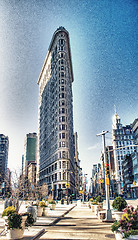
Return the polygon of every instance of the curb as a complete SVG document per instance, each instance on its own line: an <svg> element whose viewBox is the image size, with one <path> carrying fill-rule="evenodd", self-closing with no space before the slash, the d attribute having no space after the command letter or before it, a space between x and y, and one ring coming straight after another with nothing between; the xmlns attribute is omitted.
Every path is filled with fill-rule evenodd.
<svg viewBox="0 0 138 240"><path fill-rule="evenodd" d="M45 230L46 229L42 229L42 230L38 232L35 236L30 239L33 240L34 240L40 236L44 234Z"/></svg>

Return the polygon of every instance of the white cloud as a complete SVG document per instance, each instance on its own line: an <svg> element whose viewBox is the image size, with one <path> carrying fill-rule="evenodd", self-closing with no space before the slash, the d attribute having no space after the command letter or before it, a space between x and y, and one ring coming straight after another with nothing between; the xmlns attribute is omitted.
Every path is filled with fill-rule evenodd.
<svg viewBox="0 0 138 240"><path fill-rule="evenodd" d="M96 143L95 145L88 147L88 150L100 149L99 148L101 149L102 148L102 144L100 143Z"/></svg>

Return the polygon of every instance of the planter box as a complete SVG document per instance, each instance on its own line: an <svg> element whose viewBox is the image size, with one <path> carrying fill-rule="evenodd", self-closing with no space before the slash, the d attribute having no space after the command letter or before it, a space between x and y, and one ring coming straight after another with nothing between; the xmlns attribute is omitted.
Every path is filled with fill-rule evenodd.
<svg viewBox="0 0 138 240"><path fill-rule="evenodd" d="M24 230L25 229L9 229L7 233L7 238L10 239L16 240L17 239L22 239L23 238Z"/></svg>
<svg viewBox="0 0 138 240"><path fill-rule="evenodd" d="M55 210L56 204L49 204L49 206L51 210Z"/></svg>
<svg viewBox="0 0 138 240"><path fill-rule="evenodd" d="M98 211L102 211L103 209L103 203L99 203L98 206Z"/></svg>
<svg viewBox="0 0 138 240"><path fill-rule="evenodd" d="M138 240L138 235L131 235L127 238L123 238L123 236L121 232L119 231L115 231L114 234L115 232L115 236L116 240Z"/></svg>
<svg viewBox="0 0 138 240"><path fill-rule="evenodd" d="M42 216L47 216L48 214L48 207L44 207L43 210Z"/></svg>
<svg viewBox="0 0 138 240"><path fill-rule="evenodd" d="M95 212L95 205L91 205L92 212Z"/></svg>
<svg viewBox="0 0 138 240"><path fill-rule="evenodd" d="M37 217L41 217L43 212L43 207L38 206L37 213Z"/></svg>
<svg viewBox="0 0 138 240"><path fill-rule="evenodd" d="M27 218L27 216L22 216L22 221L21 226L24 231L25 228L25 222Z"/></svg>
<svg viewBox="0 0 138 240"><path fill-rule="evenodd" d="M106 218L106 211L99 211L98 214L98 218L102 220Z"/></svg>
<svg viewBox="0 0 138 240"><path fill-rule="evenodd" d="M114 215L116 220L118 221L121 220L122 216L124 213L125 212L118 211L114 211Z"/></svg>
<svg viewBox="0 0 138 240"><path fill-rule="evenodd" d="M98 205L94 205L94 209L95 215L98 215Z"/></svg>

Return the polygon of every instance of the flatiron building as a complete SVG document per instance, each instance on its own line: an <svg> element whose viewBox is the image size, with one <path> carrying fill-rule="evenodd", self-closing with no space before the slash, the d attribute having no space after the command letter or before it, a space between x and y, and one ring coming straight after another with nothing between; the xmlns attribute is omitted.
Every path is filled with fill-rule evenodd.
<svg viewBox="0 0 138 240"><path fill-rule="evenodd" d="M39 117L38 121L39 126L38 133L38 150L37 173L37 181L41 186L44 182L48 185L49 193L51 192L54 198L61 197L65 194L66 190L71 193L75 192L75 182L74 171L75 171L73 139L73 102L72 89L73 75L71 55L69 36L68 31L63 27L59 27L54 33L38 80L39 90L39 108L38 113Z"/></svg>

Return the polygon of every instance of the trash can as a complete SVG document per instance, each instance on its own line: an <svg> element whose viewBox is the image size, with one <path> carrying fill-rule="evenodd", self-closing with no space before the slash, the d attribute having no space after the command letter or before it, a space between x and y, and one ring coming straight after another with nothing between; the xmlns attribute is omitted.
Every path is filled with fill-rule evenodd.
<svg viewBox="0 0 138 240"><path fill-rule="evenodd" d="M34 220L35 223L37 219L37 207L32 206L28 206L27 208L27 212L31 214Z"/></svg>

